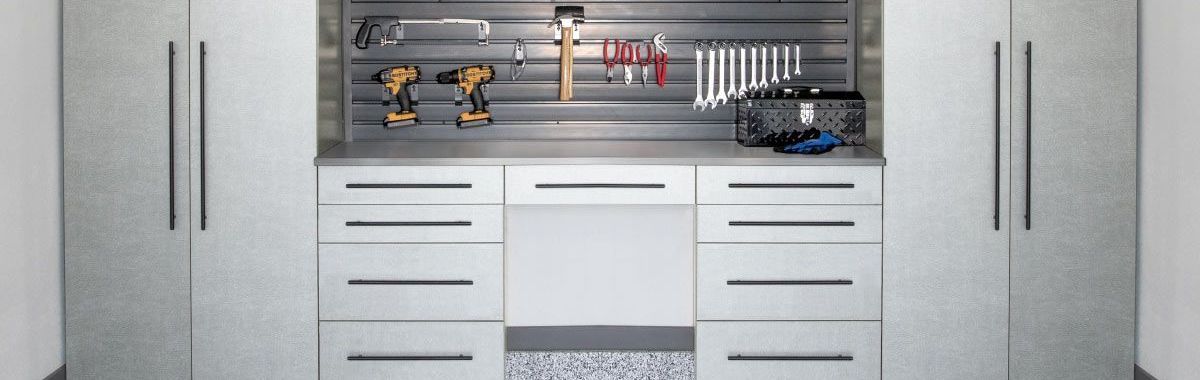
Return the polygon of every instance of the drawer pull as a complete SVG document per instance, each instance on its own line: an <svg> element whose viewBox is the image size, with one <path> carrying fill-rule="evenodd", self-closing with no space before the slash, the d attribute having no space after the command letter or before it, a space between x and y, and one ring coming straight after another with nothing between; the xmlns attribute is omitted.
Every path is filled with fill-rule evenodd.
<svg viewBox="0 0 1200 380"><path fill-rule="evenodd" d="M472 221L421 222L372 222L352 221L350 222L346 222L346 227L368 227L373 226L396 227L421 227L444 226L472 226Z"/></svg>
<svg viewBox="0 0 1200 380"><path fill-rule="evenodd" d="M667 186L664 184L632 184L610 183L571 183L567 184L535 184L535 188L540 189L568 189L601 188L639 189L661 189Z"/></svg>
<svg viewBox="0 0 1200 380"><path fill-rule="evenodd" d="M440 356L420 355L392 356L379 356L357 355L355 356L347 356L347 361L466 361L473 360L473 356L467 355L444 355Z"/></svg>
<svg viewBox="0 0 1200 380"><path fill-rule="evenodd" d="M855 222L845 221L761 221L730 221L728 226L792 226L815 227L852 227L856 225Z"/></svg>
<svg viewBox="0 0 1200 380"><path fill-rule="evenodd" d="M348 285L473 285L473 280L349 280Z"/></svg>
<svg viewBox="0 0 1200 380"><path fill-rule="evenodd" d="M727 186L730 188L788 188L811 189L854 189L856 185L852 184L811 183L731 183Z"/></svg>
<svg viewBox="0 0 1200 380"><path fill-rule="evenodd" d="M766 356L737 355L733 356L729 356L727 360L734 361L853 361L853 356L838 355L836 356Z"/></svg>
<svg viewBox="0 0 1200 380"><path fill-rule="evenodd" d="M853 280L732 280L727 281L727 285L853 285Z"/></svg>
<svg viewBox="0 0 1200 380"><path fill-rule="evenodd" d="M346 189L468 189L472 188L473 184L403 184L381 183L376 183L372 184L347 184Z"/></svg>

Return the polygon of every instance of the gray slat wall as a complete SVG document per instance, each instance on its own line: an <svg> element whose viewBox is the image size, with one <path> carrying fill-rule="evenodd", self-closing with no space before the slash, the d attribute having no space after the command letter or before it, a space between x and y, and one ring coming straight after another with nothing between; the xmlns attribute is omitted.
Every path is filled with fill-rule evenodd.
<svg viewBox="0 0 1200 380"><path fill-rule="evenodd" d="M448 140L611 139L668 140L734 140L734 107L732 103L704 112L693 111L691 104L695 96L695 44L697 40L802 40L803 75L787 83L840 91L856 89L857 0L762 1L758 0L693 1L594 1L585 3L544 1L476 2L464 1L344 0L342 12L346 140ZM648 87L641 88L638 66L634 66L634 85L621 84L622 66L616 66L614 83L606 83L602 52L604 38L647 42L658 31L667 34L670 55L666 88L655 86L653 65L649 66ZM436 73L474 64L494 65L497 77L489 89L491 111L496 125L461 130L454 126L458 113L471 109L469 100L462 106L453 105L453 86L436 84ZM371 80L371 74L394 65L418 65L422 70L417 110L422 125L389 130L382 127L384 115L399 108L397 102L385 107L381 101L381 85ZM405 25L404 45L380 47L375 41L365 51L354 47L355 35L364 16L397 16L407 19L465 18L489 20L492 27L490 47L475 46L476 30L468 25ZM553 44L553 30L548 27L557 5L583 5L588 19L581 27L581 43L575 47L575 99L569 102L558 102L559 47ZM514 83L508 73L515 39L524 38L529 56L524 75Z"/></svg>

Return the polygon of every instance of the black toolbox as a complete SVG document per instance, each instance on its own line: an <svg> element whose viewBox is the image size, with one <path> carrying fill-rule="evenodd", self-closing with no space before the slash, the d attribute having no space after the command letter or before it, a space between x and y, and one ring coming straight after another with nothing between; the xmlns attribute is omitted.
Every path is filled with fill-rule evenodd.
<svg viewBox="0 0 1200 380"><path fill-rule="evenodd" d="M744 146L779 146L795 143L801 133L811 128L829 132L843 141L845 145L864 145L866 141L866 101L859 92L834 92L805 87L797 87L769 91L748 93L746 98L737 100L737 141Z"/></svg>

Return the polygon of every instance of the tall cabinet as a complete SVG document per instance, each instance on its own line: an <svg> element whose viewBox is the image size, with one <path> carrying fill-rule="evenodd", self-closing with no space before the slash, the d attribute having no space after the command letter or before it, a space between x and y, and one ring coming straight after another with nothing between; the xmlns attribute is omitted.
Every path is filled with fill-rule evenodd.
<svg viewBox="0 0 1200 380"><path fill-rule="evenodd" d="M893 379L948 378L1001 379L1127 379L1133 371L1136 114L1136 1L1096 1L991 0L970 2L944 1L924 6L885 4L885 153L889 161L885 170L884 377Z"/></svg>
<svg viewBox="0 0 1200 380"><path fill-rule="evenodd" d="M64 0L64 83L71 83L64 95L64 198L66 254L66 361L70 378L105 379L285 379L316 378L316 216L310 205L315 202L315 170L310 159L316 151L316 3L296 0L266 3L219 0L164 1Z"/></svg>

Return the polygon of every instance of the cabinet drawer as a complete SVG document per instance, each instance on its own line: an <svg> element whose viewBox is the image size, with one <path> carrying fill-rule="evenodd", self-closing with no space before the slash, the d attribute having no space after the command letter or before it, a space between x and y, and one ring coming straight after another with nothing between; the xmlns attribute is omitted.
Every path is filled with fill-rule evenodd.
<svg viewBox="0 0 1200 380"><path fill-rule="evenodd" d="M391 243L436 242L503 242L503 205L483 205L475 206L453 205L416 206L319 205L319 234L321 243Z"/></svg>
<svg viewBox="0 0 1200 380"><path fill-rule="evenodd" d="M795 244L759 244L741 245L719 244L700 244L697 253L697 300L698 320L879 320L881 299L881 246L872 244L803 245Z"/></svg>
<svg viewBox="0 0 1200 380"><path fill-rule="evenodd" d="M690 166L515 166L506 168L505 183L506 204L693 204L695 199L695 168Z"/></svg>
<svg viewBox="0 0 1200 380"><path fill-rule="evenodd" d="M880 360L881 328L879 322L848 322L821 321L813 322L697 322L697 379L702 380L729 380L794 379L851 380L880 379Z"/></svg>
<svg viewBox="0 0 1200 380"><path fill-rule="evenodd" d="M336 167L319 167L318 195L320 204L503 204L503 167L491 167L467 166L455 167L417 167L359 166Z"/></svg>
<svg viewBox="0 0 1200 380"><path fill-rule="evenodd" d="M723 242L804 243L881 243L882 223L881 206L798 206L794 205L780 206L741 206L703 205L698 207L697 224L699 242L719 243Z"/></svg>
<svg viewBox="0 0 1200 380"><path fill-rule="evenodd" d="M702 204L882 204L882 168L849 166L827 167L746 167L710 166L697 168L697 201Z"/></svg>
<svg viewBox="0 0 1200 380"><path fill-rule="evenodd" d="M500 320L503 316L502 290L503 248L502 244L408 244L394 245L358 244L338 245L321 245L319 258L320 318L326 320Z"/></svg>
<svg viewBox="0 0 1200 380"><path fill-rule="evenodd" d="M320 377L324 379L444 379L451 380L504 379L504 331L502 322L321 322L319 343L320 353Z"/></svg>

